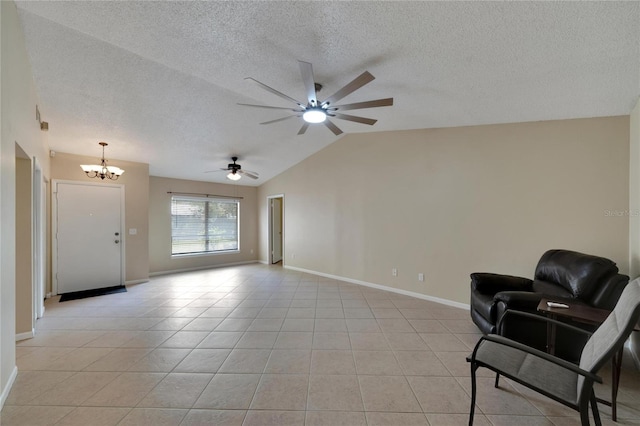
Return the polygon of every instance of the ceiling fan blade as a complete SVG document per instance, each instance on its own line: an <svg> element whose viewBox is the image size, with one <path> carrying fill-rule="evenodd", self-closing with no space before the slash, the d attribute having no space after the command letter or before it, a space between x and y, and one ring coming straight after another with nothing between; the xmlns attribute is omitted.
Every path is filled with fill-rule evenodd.
<svg viewBox="0 0 640 426"><path fill-rule="evenodd" d="M393 98L383 98L385 99L380 99L368 101L349 104L342 105L333 107L337 110L349 110L371 108L375 107L392 106L393 104Z"/></svg>
<svg viewBox="0 0 640 426"><path fill-rule="evenodd" d="M306 92L309 105L317 105L317 97L315 87L315 82L313 73L312 64L304 61L299 61L299 64L303 82L304 82Z"/></svg>
<svg viewBox="0 0 640 426"><path fill-rule="evenodd" d="M375 77L367 71L366 71L346 85L331 96L322 102L327 103L332 104L345 97L356 90L367 84L375 79Z"/></svg>
<svg viewBox="0 0 640 426"><path fill-rule="evenodd" d="M332 122L328 119L327 118L324 122L325 126L327 127L337 136L343 133L344 132L340 129Z"/></svg>
<svg viewBox="0 0 640 426"><path fill-rule="evenodd" d="M378 120L368 118L338 113L334 113L330 115L337 117L335 118L356 122L371 125L375 124Z"/></svg>
<svg viewBox="0 0 640 426"><path fill-rule="evenodd" d="M304 105L298 101L288 96L283 93L264 84L250 77L247 77L246 80L250 80L254 82L264 89L284 99L294 103L302 107L304 107Z"/></svg>
<svg viewBox="0 0 640 426"><path fill-rule="evenodd" d="M269 124L281 121L294 117L297 117L294 115L290 115L292 116L288 116L281 118L269 121L260 123L260 124L264 125L265 124Z"/></svg>
<svg viewBox="0 0 640 426"><path fill-rule="evenodd" d="M304 134L308 128L309 127L309 123L305 122L297 134L300 135Z"/></svg>
<svg viewBox="0 0 640 426"><path fill-rule="evenodd" d="M304 112L302 111L304 110L287 107L282 107L270 106L260 105L250 104L238 103L238 105L253 107L260 108L273 109L288 110L296 112Z"/></svg>
<svg viewBox="0 0 640 426"><path fill-rule="evenodd" d="M245 170L238 170L238 174L239 173L252 179L258 179L258 174L255 172L253 172Z"/></svg>

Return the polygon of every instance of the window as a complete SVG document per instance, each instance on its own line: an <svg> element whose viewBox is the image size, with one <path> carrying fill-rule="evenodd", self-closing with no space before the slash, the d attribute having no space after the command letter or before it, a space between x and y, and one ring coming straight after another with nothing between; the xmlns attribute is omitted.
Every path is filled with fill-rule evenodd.
<svg viewBox="0 0 640 426"><path fill-rule="evenodd" d="M171 207L172 237L172 255L212 253L235 251L239 250L239 201L233 200L198 198L179 196L173 196Z"/></svg>

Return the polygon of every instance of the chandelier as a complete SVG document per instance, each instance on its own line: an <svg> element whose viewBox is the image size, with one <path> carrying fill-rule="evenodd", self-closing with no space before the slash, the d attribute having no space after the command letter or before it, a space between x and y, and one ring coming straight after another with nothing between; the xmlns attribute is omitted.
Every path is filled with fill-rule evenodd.
<svg viewBox="0 0 640 426"><path fill-rule="evenodd" d="M115 166L108 166L104 156L104 149L108 144L105 142L98 142L102 147L102 156L100 165L81 165L82 170L85 172L88 177L93 178L100 177L103 181L106 177L111 180L117 180L125 171Z"/></svg>

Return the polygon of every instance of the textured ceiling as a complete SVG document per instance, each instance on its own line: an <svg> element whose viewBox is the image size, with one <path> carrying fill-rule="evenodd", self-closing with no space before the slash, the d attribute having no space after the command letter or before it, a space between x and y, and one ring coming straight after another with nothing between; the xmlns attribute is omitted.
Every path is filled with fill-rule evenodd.
<svg viewBox="0 0 640 426"><path fill-rule="evenodd" d="M629 114L640 93L640 11L639 2L293 2L91 2L18 2L18 6L44 120L50 122L49 141L52 150L100 157L99 140L108 141L106 157L149 163L151 175L225 182L225 173L202 173L225 166L235 154L244 168L260 173L258 182L243 178L241 184L258 185L338 139L325 126L312 126L303 137L296 134L301 124L297 118L263 126L257 123L283 117L283 112L237 106L237 102L284 106L290 104L244 79L249 76L302 101L305 94L297 59L313 63L316 81L325 85L319 97L328 96L367 69L377 79L345 98L343 104L394 96L395 106L349 112L380 120L373 126L334 120L346 133L457 126Z"/></svg>

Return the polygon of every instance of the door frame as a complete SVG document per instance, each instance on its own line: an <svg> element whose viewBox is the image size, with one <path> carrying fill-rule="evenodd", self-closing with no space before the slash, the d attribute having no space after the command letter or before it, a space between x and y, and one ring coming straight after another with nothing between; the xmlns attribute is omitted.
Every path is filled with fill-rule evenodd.
<svg viewBox="0 0 640 426"><path fill-rule="evenodd" d="M46 247L46 213L47 209L46 190L46 180L43 175L41 166L36 157L33 157L33 179L32 183L33 187L32 193L33 197L32 210L33 218L32 232L33 240L33 257L34 261L32 265L33 271L33 291L34 321L40 318L44 315L44 301L46 294L46 256L47 252Z"/></svg>
<svg viewBox="0 0 640 426"><path fill-rule="evenodd" d="M57 200L57 188L58 184L67 184L87 186L115 187L120 189L121 202L120 203L120 220L121 230L120 234L121 248L121 270L120 285L124 285L125 281L125 273L126 269L125 260L126 243L125 238L125 185L121 184L97 182L88 182L68 180L64 180L52 179L51 192L52 215L51 220L52 272L52 294L57 295L58 293L57 271L58 267L57 256L57 215L58 211Z"/></svg>
<svg viewBox="0 0 640 426"><path fill-rule="evenodd" d="M268 238L268 262L271 266L273 263L273 237L272 214L272 199L281 198L282 202L282 233L281 237L282 257L282 265L286 264L285 263L285 210L284 206L285 200L285 194L267 195Z"/></svg>

